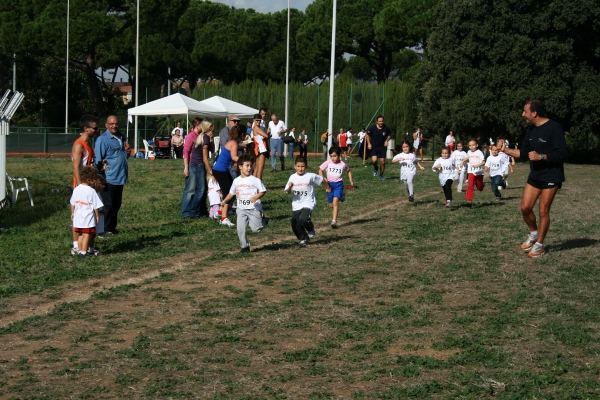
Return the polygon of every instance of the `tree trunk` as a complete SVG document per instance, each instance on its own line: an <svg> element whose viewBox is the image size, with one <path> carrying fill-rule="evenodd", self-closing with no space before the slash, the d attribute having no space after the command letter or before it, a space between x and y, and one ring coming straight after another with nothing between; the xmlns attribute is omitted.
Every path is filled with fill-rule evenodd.
<svg viewBox="0 0 600 400"><path fill-rule="evenodd" d="M96 115L100 118L106 118L107 114L105 106L103 99L102 93L95 70L95 51L90 51L88 55L85 63L83 69L87 79L91 94L96 110Z"/></svg>

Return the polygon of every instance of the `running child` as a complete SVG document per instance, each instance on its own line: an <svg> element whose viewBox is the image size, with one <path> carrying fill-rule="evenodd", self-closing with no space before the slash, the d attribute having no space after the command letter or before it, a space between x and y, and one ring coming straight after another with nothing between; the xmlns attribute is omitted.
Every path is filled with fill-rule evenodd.
<svg viewBox="0 0 600 400"><path fill-rule="evenodd" d="M209 218L220 219L221 215L220 207L223 196L218 182L210 177L206 177L208 178L208 198L210 206L209 214Z"/></svg>
<svg viewBox="0 0 600 400"><path fill-rule="evenodd" d="M508 175L514 173L513 165L515 164L514 158L509 156L505 153L501 151L498 152L500 156L504 157L506 163L505 168L503 172L503 177L502 188L506 188L508 185L507 179ZM497 146L499 150L506 142L506 146L508 149L508 141L503 138L499 138Z"/></svg>
<svg viewBox="0 0 600 400"><path fill-rule="evenodd" d="M485 164L485 158L482 152L477 147L477 142L475 139L471 139L468 144L469 150L467 153L467 157L461 163L461 168L468 161L468 185L466 193L466 199L468 207L472 206L472 202L474 194L475 185L479 191L483 191L485 186L483 182L484 171L483 167Z"/></svg>
<svg viewBox="0 0 600 400"><path fill-rule="evenodd" d="M444 146L441 150L441 157L437 159L434 163L432 170L439 173L439 180L441 185L442 185L445 197L445 201L446 207L450 208L452 201L452 186L453 182L456 178L457 173L454 161L450 156L450 149Z"/></svg>
<svg viewBox="0 0 600 400"><path fill-rule="evenodd" d="M344 191L343 172L346 171L350 180L351 185L354 185L351 170L340 158L341 151L338 147L334 147L329 150L330 160L325 161L320 167L318 173L323 178L323 171L327 170L327 180L328 186L326 189L328 196L329 207L333 209L331 225L332 228L338 228L337 220L339 208L339 202L345 200Z"/></svg>
<svg viewBox="0 0 600 400"><path fill-rule="evenodd" d="M292 221L291 219L292 230L299 240L299 246L304 247L315 235L315 231L314 226L311 220L311 215L316 205L314 189L314 185L321 185L323 182L327 189L330 188L328 182L320 175L308 172L306 172L307 164L306 159L302 157L296 158L294 167L297 172L290 176L284 190L288 194L293 193L292 206Z"/></svg>
<svg viewBox="0 0 600 400"><path fill-rule="evenodd" d="M401 145L397 145L395 149L398 154L393 158L392 163L400 163L400 180L402 180L409 195L408 202L414 202L414 191L413 180L416 174L416 170L415 163L424 172L424 168L420 163L417 156L412 151L412 146L409 142L405 141Z"/></svg>
<svg viewBox="0 0 600 400"><path fill-rule="evenodd" d="M451 155L456 167L458 176L458 185L457 192L462 192L463 185L464 181L464 178L467 167L462 164L462 161L467 157L467 153L463 149L463 143L459 141L456 145L457 150L453 151Z"/></svg>
<svg viewBox="0 0 600 400"><path fill-rule="evenodd" d="M223 208L232 200L234 196L237 198L237 206L236 210L237 218L237 231L240 243L241 249L240 253L250 253L250 244L247 239L246 228L248 225L254 233L259 233L268 223L268 219L264 218L262 206L260 199L265 195L266 189L261 180L252 175L252 168L254 161L254 157L249 154L244 154L239 158L238 163L240 171L240 176L235 178L228 194L221 204Z"/></svg>
<svg viewBox="0 0 600 400"><path fill-rule="evenodd" d="M96 226L99 220L99 209L103 204L93 187L98 176L98 170L91 166L84 166L80 172L81 183L74 189L70 201L72 214L71 215L74 230L78 235L78 246L77 255L82 258L87 255L91 235L96 233Z"/></svg>
<svg viewBox="0 0 600 400"><path fill-rule="evenodd" d="M485 165L485 172L489 171L489 175L491 182L491 187L497 201L501 201L501 194L499 190L503 184L503 178L506 167L508 156L499 154L498 147L495 145L491 147L491 155L487 159Z"/></svg>

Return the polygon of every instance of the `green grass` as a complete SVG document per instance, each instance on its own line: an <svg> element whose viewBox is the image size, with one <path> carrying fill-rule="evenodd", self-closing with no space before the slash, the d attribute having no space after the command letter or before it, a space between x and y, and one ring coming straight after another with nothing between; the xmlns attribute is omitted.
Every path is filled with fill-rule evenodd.
<svg viewBox="0 0 600 400"><path fill-rule="evenodd" d="M600 398L600 303L597 296L600 286L598 166L565 166L568 180L552 205L552 225L546 241L548 255L532 261L517 250L527 233L518 209L528 166L518 164L503 202L497 203L489 187L476 195L473 209L462 207L465 196L455 193L454 210L446 210L436 174L426 171L416 177L416 204L409 204L397 178L397 169L388 167L387 181L379 182L356 160L350 161L359 189L348 192L340 213L340 230L329 229L330 214L322 188L318 188L318 205L313 215L318 235L306 249L298 249L290 227L290 198L281 191L289 173L265 173L265 209L272 221L262 234L250 234L253 254L241 256L235 229L226 229L209 220L181 221L178 216L183 183L180 164L172 160L130 161L130 182L125 188L119 235L98 243L102 256L81 260L69 256L69 162L64 159L9 158L7 168L11 175L28 177L34 189L34 209L23 201L0 212L0 319L14 321L0 325L0 398L112 398L321 399L480 398ZM53 304L48 314L26 314L31 304ZM90 296L72 299L85 288ZM319 163L311 159L310 169L314 171Z"/></svg>

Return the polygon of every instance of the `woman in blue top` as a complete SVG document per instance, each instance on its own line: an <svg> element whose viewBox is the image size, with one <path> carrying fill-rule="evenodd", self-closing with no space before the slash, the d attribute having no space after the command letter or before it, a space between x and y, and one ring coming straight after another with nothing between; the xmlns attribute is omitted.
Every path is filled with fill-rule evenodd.
<svg viewBox="0 0 600 400"><path fill-rule="evenodd" d="M222 193L226 196L229 192L233 182L233 178L230 172L230 168L233 162L237 162L238 144L243 138L244 133L239 126L234 125L229 132L229 141L222 145L220 154L212 168L208 167L209 173L219 184ZM226 203L221 209L221 219L220 224L232 227L234 225L228 218L228 204Z"/></svg>

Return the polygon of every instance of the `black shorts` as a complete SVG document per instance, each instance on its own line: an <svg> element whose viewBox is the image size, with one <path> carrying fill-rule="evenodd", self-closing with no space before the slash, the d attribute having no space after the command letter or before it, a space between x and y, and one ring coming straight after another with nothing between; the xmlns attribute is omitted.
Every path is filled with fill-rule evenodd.
<svg viewBox="0 0 600 400"><path fill-rule="evenodd" d="M385 158L386 156L386 147L373 147L371 151L371 157Z"/></svg>
<svg viewBox="0 0 600 400"><path fill-rule="evenodd" d="M537 189L552 189L558 187L559 189L562 188L562 182L554 183L543 182L531 179L527 179L527 184Z"/></svg>

